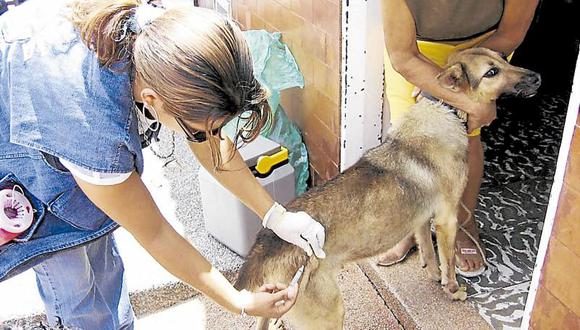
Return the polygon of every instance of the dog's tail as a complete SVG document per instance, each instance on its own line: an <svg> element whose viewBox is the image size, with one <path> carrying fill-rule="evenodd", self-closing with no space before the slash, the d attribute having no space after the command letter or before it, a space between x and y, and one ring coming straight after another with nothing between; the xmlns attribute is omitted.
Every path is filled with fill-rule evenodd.
<svg viewBox="0 0 580 330"><path fill-rule="evenodd" d="M234 286L237 290L245 289L253 291L265 283L273 283L280 282L288 284L294 274L300 266L305 264L308 258L301 248L295 246L282 240L269 229L263 229L258 235L257 239L248 256L246 261L240 270L238 278Z"/></svg>

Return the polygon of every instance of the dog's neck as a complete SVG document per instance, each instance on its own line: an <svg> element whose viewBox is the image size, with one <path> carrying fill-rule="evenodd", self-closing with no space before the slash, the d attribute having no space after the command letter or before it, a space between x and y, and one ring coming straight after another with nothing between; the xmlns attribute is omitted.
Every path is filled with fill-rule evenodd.
<svg viewBox="0 0 580 330"><path fill-rule="evenodd" d="M421 91L421 96L425 99L430 101L436 104L446 110L450 113L454 114L465 126L466 130L467 128L467 114L461 110L449 104L444 102L440 99L439 99L424 91Z"/></svg>

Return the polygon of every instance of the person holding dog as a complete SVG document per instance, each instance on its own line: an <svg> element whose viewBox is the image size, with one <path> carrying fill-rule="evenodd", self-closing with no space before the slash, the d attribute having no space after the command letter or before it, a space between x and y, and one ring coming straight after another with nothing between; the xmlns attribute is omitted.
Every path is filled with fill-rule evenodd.
<svg viewBox="0 0 580 330"><path fill-rule="evenodd" d="M473 213L477 205L477 199L483 174L483 149L480 137L481 128L490 124L496 117L496 104L479 104L472 101L465 95L453 92L440 86L436 78L452 53L475 46L488 48L498 52L503 56L513 53L523 40L532 21L539 0L497 0L489 1L467 0L442 0L438 1L410 0L382 0L383 22L386 48L385 57L385 94L388 101L392 122L396 122L415 102L415 91L419 89L469 114L467 132L469 137L468 160L469 169L467 186L464 192L462 201L466 209L460 208L458 218L461 230L457 231L456 248L457 272L464 276L471 277L481 275L485 270L485 263L479 241L479 236ZM414 236L410 235L380 257L378 265L389 266L403 260L415 245Z"/></svg>
<svg viewBox="0 0 580 330"><path fill-rule="evenodd" d="M217 180L264 220L263 224L281 238L302 248L308 254L323 258L324 228L307 214L288 212L273 200L253 176L230 140L219 133L223 125L244 112L248 119L236 136L247 143L256 137L270 116L266 91L254 77L250 52L239 28L231 21L210 10L186 6L165 9L135 0L30 0L0 17L2 36L0 43L0 191L5 213L0 224L0 281L32 267L36 273L38 288L45 305L49 323L54 328L89 329L133 329L134 316L124 279L124 269L111 232L121 224L160 264L177 277L199 290L230 312L277 318L289 310L296 300L297 288L279 284L265 284L256 292L238 291L184 238L173 229L162 215L140 177L143 169L142 143L147 144L161 124L187 137L190 148L200 162Z"/></svg>

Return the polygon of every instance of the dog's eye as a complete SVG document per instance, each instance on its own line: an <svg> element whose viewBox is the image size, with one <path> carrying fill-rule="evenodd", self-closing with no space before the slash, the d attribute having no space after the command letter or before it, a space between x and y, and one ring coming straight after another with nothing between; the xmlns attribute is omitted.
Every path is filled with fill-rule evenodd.
<svg viewBox="0 0 580 330"><path fill-rule="evenodd" d="M484 77L489 78L490 78L498 74L499 73L499 69L495 67L492 67L491 69L487 71L484 75Z"/></svg>

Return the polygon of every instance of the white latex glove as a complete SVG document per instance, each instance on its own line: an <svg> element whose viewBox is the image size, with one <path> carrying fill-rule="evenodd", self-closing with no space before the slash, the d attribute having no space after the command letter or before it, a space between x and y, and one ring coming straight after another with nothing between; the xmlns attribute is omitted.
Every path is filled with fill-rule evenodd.
<svg viewBox="0 0 580 330"><path fill-rule="evenodd" d="M263 220L263 226L272 230L277 235L284 240L301 248L310 256L314 253L319 258L325 258L326 255L322 249L325 241L325 231L323 226L312 218L305 212L288 212L284 207L277 203L275 203L266 214Z"/></svg>

